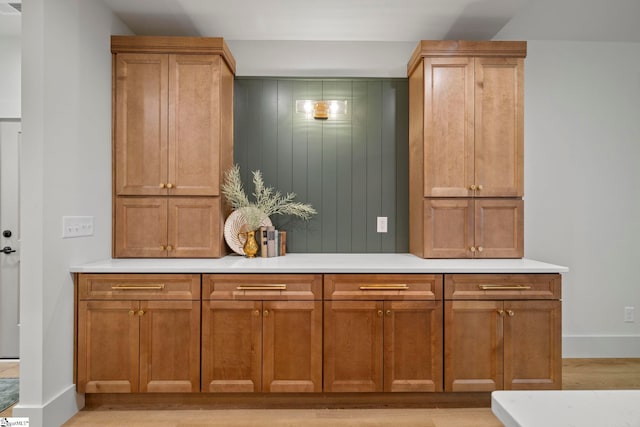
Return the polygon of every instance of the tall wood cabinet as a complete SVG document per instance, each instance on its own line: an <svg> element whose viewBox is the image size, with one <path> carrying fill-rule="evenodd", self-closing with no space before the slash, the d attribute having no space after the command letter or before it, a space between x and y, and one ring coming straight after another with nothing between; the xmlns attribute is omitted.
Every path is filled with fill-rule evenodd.
<svg viewBox="0 0 640 427"><path fill-rule="evenodd" d="M322 275L260 275L250 274L220 275L204 275L203 284L202 319L202 392L322 392Z"/></svg>
<svg viewBox="0 0 640 427"><path fill-rule="evenodd" d="M112 36L111 45L113 56L113 201L114 208L113 257L219 257L225 253L222 229L226 208L220 194L220 184L224 174L233 164L233 86L235 62L222 38Z"/></svg>
<svg viewBox="0 0 640 427"><path fill-rule="evenodd" d="M442 275L393 275L339 274L325 275L324 338L324 392L433 392L442 391Z"/></svg>
<svg viewBox="0 0 640 427"><path fill-rule="evenodd" d="M444 373L445 391L470 392L503 390L561 389L561 327L560 276L556 274L446 274L445 279L445 348Z"/></svg>
<svg viewBox="0 0 640 427"><path fill-rule="evenodd" d="M81 274L79 278L78 288L77 359L77 386L80 393L186 392L198 392L200 388L200 275L176 274Z"/></svg>
<svg viewBox="0 0 640 427"><path fill-rule="evenodd" d="M524 134L523 130L524 60L527 42L455 41L422 41L415 50L408 67L410 99L410 154L409 163L410 185L410 252L424 258L518 258L523 256L523 224L522 215ZM501 211L486 210L485 198L500 199ZM505 228L488 226L487 222L502 222L508 215Z"/></svg>

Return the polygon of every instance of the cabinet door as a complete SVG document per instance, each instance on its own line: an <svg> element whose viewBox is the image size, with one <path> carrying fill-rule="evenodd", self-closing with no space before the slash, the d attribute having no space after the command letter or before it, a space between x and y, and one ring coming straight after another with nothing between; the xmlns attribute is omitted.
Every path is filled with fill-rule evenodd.
<svg viewBox="0 0 640 427"><path fill-rule="evenodd" d="M399 392L442 392L442 354L443 350L442 337L442 301L384 301L384 391Z"/></svg>
<svg viewBox="0 0 640 427"><path fill-rule="evenodd" d="M166 194L168 142L167 135L168 77L168 56L161 54L118 54L114 56L115 66L115 126L114 144L115 148L115 195L157 195Z"/></svg>
<svg viewBox="0 0 640 427"><path fill-rule="evenodd" d="M522 258L524 254L524 203L522 199L475 199L475 246L477 250L473 253L476 258Z"/></svg>
<svg viewBox="0 0 640 427"><path fill-rule="evenodd" d="M322 301L264 301L263 306L263 392L322 392Z"/></svg>
<svg viewBox="0 0 640 427"><path fill-rule="evenodd" d="M503 381L503 323L501 315L502 307L502 301L445 301L445 338L444 342L445 350L445 358L444 362L445 372L445 392L478 392L498 390L502 389Z"/></svg>
<svg viewBox="0 0 640 427"><path fill-rule="evenodd" d="M523 129L524 119L523 113L524 97L524 60L520 58L475 58L475 169L475 185L482 185L482 190L475 192L478 197L523 197L524 187L523 171L524 161L524 133Z"/></svg>
<svg viewBox="0 0 640 427"><path fill-rule="evenodd" d="M474 63L472 58L425 58L425 77L424 158L424 197L463 197L472 195L470 188L474 181Z"/></svg>
<svg viewBox="0 0 640 427"><path fill-rule="evenodd" d="M168 201L168 257L190 257L194 258L201 257L218 257L222 255L220 205L220 198L216 197L199 198L193 197L181 197L177 198L171 197Z"/></svg>
<svg viewBox="0 0 640 427"><path fill-rule="evenodd" d="M169 55L169 62L169 177L168 181L171 185L170 195L205 195L214 196L219 195L221 117L220 97L221 93L221 57L217 55Z"/></svg>
<svg viewBox="0 0 640 427"><path fill-rule="evenodd" d="M504 334L504 390L561 389L562 384L561 361L561 301L505 301Z"/></svg>
<svg viewBox="0 0 640 427"><path fill-rule="evenodd" d="M383 306L381 301L325 301L324 312L325 327L324 332L324 392L383 392L382 372Z"/></svg>
<svg viewBox="0 0 640 427"><path fill-rule="evenodd" d="M167 256L167 243L168 239L167 232L167 198L141 197L117 197L115 201L115 257L154 257L158 258Z"/></svg>
<svg viewBox="0 0 640 427"><path fill-rule="evenodd" d="M78 312L77 388L79 393L125 393L138 392L139 364L139 322L137 314L139 306L137 301L79 301Z"/></svg>
<svg viewBox="0 0 640 427"><path fill-rule="evenodd" d="M424 210L425 214L424 225L424 258L471 258L473 254L470 249L474 244L474 219L473 200L468 198L450 199L429 199L424 199Z"/></svg>
<svg viewBox="0 0 640 427"><path fill-rule="evenodd" d="M140 321L140 392L198 392L200 388L200 301L142 301L138 313Z"/></svg>
<svg viewBox="0 0 640 427"><path fill-rule="evenodd" d="M262 303L258 301L216 301L202 300L202 392L258 392L262 390Z"/></svg>

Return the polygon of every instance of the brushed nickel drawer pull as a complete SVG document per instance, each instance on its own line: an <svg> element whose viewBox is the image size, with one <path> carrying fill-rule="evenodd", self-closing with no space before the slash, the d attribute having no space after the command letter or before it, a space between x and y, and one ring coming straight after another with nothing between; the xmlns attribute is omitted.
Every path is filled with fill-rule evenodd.
<svg viewBox="0 0 640 427"><path fill-rule="evenodd" d="M166 287L165 286L164 284L153 284L149 285L115 285L111 286L112 290L162 290Z"/></svg>
<svg viewBox="0 0 640 427"><path fill-rule="evenodd" d="M235 289L240 290L286 290L288 285L284 284L265 284L263 285L240 285Z"/></svg>
<svg viewBox="0 0 640 427"><path fill-rule="evenodd" d="M485 284L481 284L479 285L478 285L480 289L485 290L530 290L532 286L526 285L505 285Z"/></svg>
<svg viewBox="0 0 640 427"><path fill-rule="evenodd" d="M369 284L367 285L362 285L358 288L361 290L408 290L409 286L406 284Z"/></svg>

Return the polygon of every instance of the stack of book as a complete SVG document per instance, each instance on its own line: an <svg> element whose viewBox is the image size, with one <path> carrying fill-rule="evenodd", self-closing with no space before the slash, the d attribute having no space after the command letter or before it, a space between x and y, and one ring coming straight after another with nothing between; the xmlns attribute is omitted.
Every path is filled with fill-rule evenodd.
<svg viewBox="0 0 640 427"><path fill-rule="evenodd" d="M274 226L261 226L258 231L256 239L260 248L259 253L261 257L271 257L284 256L286 253L286 231L277 230Z"/></svg>

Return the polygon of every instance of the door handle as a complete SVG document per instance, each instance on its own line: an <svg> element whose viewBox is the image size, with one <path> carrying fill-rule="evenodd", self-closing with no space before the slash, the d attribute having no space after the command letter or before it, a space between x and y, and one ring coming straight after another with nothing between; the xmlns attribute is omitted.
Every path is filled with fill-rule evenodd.
<svg viewBox="0 0 640 427"><path fill-rule="evenodd" d="M6 246L0 251L1 252L5 254L8 254L16 252L16 250L11 248L12 247Z"/></svg>

